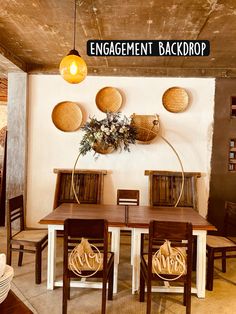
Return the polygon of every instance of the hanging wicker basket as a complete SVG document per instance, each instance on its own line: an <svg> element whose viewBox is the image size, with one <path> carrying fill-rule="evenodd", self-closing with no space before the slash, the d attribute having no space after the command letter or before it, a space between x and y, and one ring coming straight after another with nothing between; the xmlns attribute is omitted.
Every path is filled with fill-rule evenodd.
<svg viewBox="0 0 236 314"><path fill-rule="evenodd" d="M135 127L137 131L136 140L142 143L148 144L149 143L158 135L159 131L159 116L157 115L139 115L133 114L131 117L131 125Z"/></svg>
<svg viewBox="0 0 236 314"><path fill-rule="evenodd" d="M105 144L106 143L97 143L99 142L95 143L93 146L93 150L97 153L102 154L109 154L113 152L115 150L113 146Z"/></svg>

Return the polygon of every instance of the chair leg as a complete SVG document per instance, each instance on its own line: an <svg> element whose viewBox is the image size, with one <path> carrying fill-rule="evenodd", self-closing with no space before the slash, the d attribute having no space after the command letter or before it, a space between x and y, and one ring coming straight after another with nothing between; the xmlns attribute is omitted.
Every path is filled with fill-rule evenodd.
<svg viewBox="0 0 236 314"><path fill-rule="evenodd" d="M20 251L19 254L18 262L18 266L22 266L23 256L23 252ZM24 246L22 245L20 245L20 250L23 250L24 248Z"/></svg>
<svg viewBox="0 0 236 314"><path fill-rule="evenodd" d="M67 283L68 287L67 296L67 300L70 300L70 279L69 277Z"/></svg>
<svg viewBox="0 0 236 314"><path fill-rule="evenodd" d="M63 276L63 299L62 297L63 302L62 306L63 306L62 314L67 314L67 308L68 292L68 278L65 276Z"/></svg>
<svg viewBox="0 0 236 314"><path fill-rule="evenodd" d="M108 282L108 300L112 300L113 298L113 282L114 272L114 268L113 266L115 265L113 265L109 275Z"/></svg>
<svg viewBox="0 0 236 314"><path fill-rule="evenodd" d="M192 262L192 270L195 271L196 271L196 267L197 253L197 237L195 236L193 236L193 247Z"/></svg>
<svg viewBox="0 0 236 314"><path fill-rule="evenodd" d="M185 282L184 287L183 302L184 306L186 306L187 302L187 285Z"/></svg>
<svg viewBox="0 0 236 314"><path fill-rule="evenodd" d="M106 312L106 288L107 280L107 276L104 276L103 274L103 278L102 291L102 309L101 314L105 314Z"/></svg>
<svg viewBox="0 0 236 314"><path fill-rule="evenodd" d="M222 253L222 272L225 273L226 273L226 253L224 250Z"/></svg>
<svg viewBox="0 0 236 314"><path fill-rule="evenodd" d="M12 259L12 245L10 244L8 244L7 249L7 264L10 265L11 265Z"/></svg>
<svg viewBox="0 0 236 314"><path fill-rule="evenodd" d="M149 280L148 278L147 283L147 307L146 314L151 314L151 279Z"/></svg>
<svg viewBox="0 0 236 314"><path fill-rule="evenodd" d="M41 284L41 268L42 260L42 256L41 245L40 247L36 247L36 254L35 271L35 280L36 284Z"/></svg>
<svg viewBox="0 0 236 314"><path fill-rule="evenodd" d="M186 284L185 302L186 310L186 314L190 314L191 312L191 283L192 282Z"/></svg>
<svg viewBox="0 0 236 314"><path fill-rule="evenodd" d="M140 302L144 302L145 298L145 279L143 275L143 273L144 272L140 271L140 293L139 300Z"/></svg>
<svg viewBox="0 0 236 314"><path fill-rule="evenodd" d="M214 250L212 249L208 249L208 253L207 270L207 280L206 289L210 291L214 290L213 289L213 284L214 268Z"/></svg>

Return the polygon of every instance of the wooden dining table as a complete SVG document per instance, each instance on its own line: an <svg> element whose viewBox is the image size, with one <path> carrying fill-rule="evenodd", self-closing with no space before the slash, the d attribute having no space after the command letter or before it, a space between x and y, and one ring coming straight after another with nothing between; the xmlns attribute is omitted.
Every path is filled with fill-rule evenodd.
<svg viewBox="0 0 236 314"><path fill-rule="evenodd" d="M40 223L48 225L48 265L47 288L52 289L56 286L62 286L62 280L55 281L56 249L56 234L58 230L63 230L64 226L64 221L68 218L91 219L107 219L111 235L111 249L114 253L114 281L113 292L117 293L119 255L120 249L120 230L125 227L131 230L131 241L132 281L132 293L135 293L139 288L140 253L141 237L141 233L148 233L148 228L150 220L185 222L191 222L193 226L193 235L197 235L197 258L196 281L196 287L192 287L192 293L196 293L199 298L205 298L206 255L206 235L208 230L216 230L216 228L212 225L197 212L193 208L185 207L166 207L134 206L94 204L63 203L40 221ZM71 282L71 286L101 288L101 283L88 282L82 281ZM157 287L153 290L171 292L183 292L183 288L179 287L168 287Z"/></svg>

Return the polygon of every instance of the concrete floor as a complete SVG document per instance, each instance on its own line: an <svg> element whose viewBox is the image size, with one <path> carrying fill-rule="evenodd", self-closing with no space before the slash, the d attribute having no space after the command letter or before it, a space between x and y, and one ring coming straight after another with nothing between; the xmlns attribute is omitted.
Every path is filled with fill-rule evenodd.
<svg viewBox="0 0 236 314"><path fill-rule="evenodd" d="M34 313L43 314L59 314L62 310L62 288L57 288L51 292L46 289L46 278L47 250L44 251L43 258L43 263L42 284L37 286L34 282L34 255L25 253L22 267L17 267L17 255L13 254L13 264L15 275L12 284L12 290ZM232 259L227 261L227 274L220 273L218 260L215 266L214 292L206 291L206 299L199 299L194 295L192 295L192 314L231 314L236 313L236 259ZM146 303L140 303L137 295L131 295L131 267L129 263L129 249L130 251L129 237L122 237L121 242L121 253L119 269L118 294L114 295L113 301L107 301L107 314L112 314L116 313L123 314L144 314L146 310ZM68 303L68 314L99 314L101 302L101 291L96 289L87 289L71 288L71 299ZM153 293L152 308L152 313L178 314L185 313L185 308L182 304L182 295ZM60 276L62 272L62 239L58 238L57 267L57 276ZM0 253L6 253L6 228L0 227Z"/></svg>

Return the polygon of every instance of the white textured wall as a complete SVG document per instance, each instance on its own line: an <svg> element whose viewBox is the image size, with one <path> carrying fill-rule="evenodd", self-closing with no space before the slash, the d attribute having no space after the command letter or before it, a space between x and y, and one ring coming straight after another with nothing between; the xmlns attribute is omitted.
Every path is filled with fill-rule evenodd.
<svg viewBox="0 0 236 314"><path fill-rule="evenodd" d="M85 81L77 85L67 84L59 75L30 75L29 80L29 121L28 172L27 221L29 226L37 225L38 221L52 210L56 176L53 172L53 168L72 168L78 152L79 143L83 133L79 131L71 133L65 133L58 130L53 124L51 118L51 113L56 103L67 100L79 102L87 116L95 116L102 119L105 115L97 109L95 102L96 93L105 86L113 86L118 88L123 92L125 100L121 110L127 117L133 113L142 114L159 114L161 123L161 134L171 142L181 157L185 171L196 171L201 172L203 176L198 185L199 198L198 203L200 212L204 217L207 212L207 204L209 188L209 178L214 102L215 79L183 78L153 78L119 77L87 77ZM78 167L84 169L106 169L110 172L105 178L103 201L111 204L116 202L116 188L140 189L141 195L141 204L148 204L148 177L144 175L144 169L181 171L175 155L166 143L159 138L154 143L147 145L132 145L130 153L124 152L101 156L95 161L91 152L79 160ZM173 86L185 87L191 96L191 102L188 109L182 113L171 113L165 110L162 104L162 96L165 90Z"/></svg>

